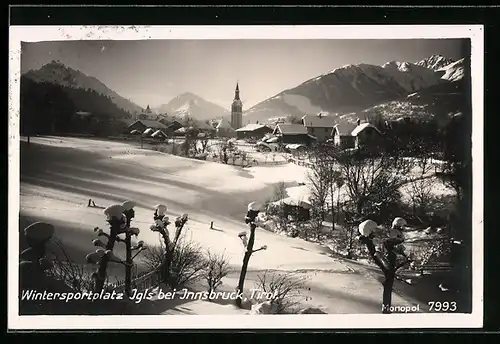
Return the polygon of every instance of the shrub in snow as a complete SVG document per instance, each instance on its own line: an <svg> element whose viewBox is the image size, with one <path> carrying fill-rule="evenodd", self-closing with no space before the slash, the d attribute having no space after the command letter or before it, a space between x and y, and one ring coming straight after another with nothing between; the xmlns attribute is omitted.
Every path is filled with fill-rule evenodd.
<svg viewBox="0 0 500 344"><path fill-rule="evenodd" d="M319 308L315 307L307 307L309 308L305 308L299 311L298 314L328 314L328 313Z"/></svg>
<svg viewBox="0 0 500 344"><path fill-rule="evenodd" d="M302 291L306 288L307 277L298 273L290 272L270 272L266 271L263 275L259 275L256 284L256 290L255 295L250 295L258 302L267 302L271 304L275 314L297 313L302 302L307 300L307 297L302 294Z"/></svg>
<svg viewBox="0 0 500 344"><path fill-rule="evenodd" d="M208 250L206 254L205 261L206 259L204 270L203 268L202 276L206 282L208 287L208 292L215 292L220 285L222 285L222 279L227 276L230 270L229 261L228 257L223 253L215 253Z"/></svg>
<svg viewBox="0 0 500 344"><path fill-rule="evenodd" d="M267 314L276 314L277 312L277 308L275 304L274 304L270 301L265 301L260 303L254 304L251 307L251 311L248 313L252 315Z"/></svg>

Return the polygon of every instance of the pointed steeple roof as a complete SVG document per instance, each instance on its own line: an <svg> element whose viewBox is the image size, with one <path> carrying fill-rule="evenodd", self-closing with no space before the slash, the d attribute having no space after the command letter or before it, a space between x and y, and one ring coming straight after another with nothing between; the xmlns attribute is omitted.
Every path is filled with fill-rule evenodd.
<svg viewBox="0 0 500 344"><path fill-rule="evenodd" d="M240 100L239 91L240 93L239 88L239 83L237 82L235 91L235 95L234 100Z"/></svg>

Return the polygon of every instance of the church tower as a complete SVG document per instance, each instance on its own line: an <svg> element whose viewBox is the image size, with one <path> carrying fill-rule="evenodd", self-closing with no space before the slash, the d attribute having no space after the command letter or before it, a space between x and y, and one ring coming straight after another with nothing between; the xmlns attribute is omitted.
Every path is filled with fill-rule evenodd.
<svg viewBox="0 0 500 344"><path fill-rule="evenodd" d="M238 83L237 83L235 91L235 96L231 106L231 125L234 130L238 129L242 127L242 103L240 99L239 91L239 87Z"/></svg>

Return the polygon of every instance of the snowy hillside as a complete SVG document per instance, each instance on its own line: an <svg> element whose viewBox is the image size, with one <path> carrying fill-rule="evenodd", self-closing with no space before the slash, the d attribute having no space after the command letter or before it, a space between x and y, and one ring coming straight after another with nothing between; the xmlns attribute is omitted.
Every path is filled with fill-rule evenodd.
<svg viewBox="0 0 500 344"><path fill-rule="evenodd" d="M140 112L143 108L119 95L114 91L110 89L103 83L94 77L88 76L81 72L73 69L57 61L53 61L36 70L31 70L23 75L37 82L48 82L61 85L67 87L87 89L91 89L110 98L117 106L130 113Z"/></svg>
<svg viewBox="0 0 500 344"><path fill-rule="evenodd" d="M450 64L454 62L455 61L451 59L438 54L431 56L416 63L416 65L428 68L434 70L438 70L449 65Z"/></svg>
<svg viewBox="0 0 500 344"><path fill-rule="evenodd" d="M170 116L174 117L183 118L187 117L203 121L218 118L229 116L229 111L218 105L210 102L190 92L186 92L174 98L167 104L161 105L155 110L160 113L166 113Z"/></svg>
<svg viewBox="0 0 500 344"><path fill-rule="evenodd" d="M244 123L253 123L257 121L265 121L270 118L288 115L300 117L307 113L327 112L332 113L346 113L357 112L378 104L395 100L402 100L409 94L442 83L442 77L447 74L445 70L434 70L422 65L406 62L390 61L381 66L368 64L346 65L309 80L296 87L282 92L277 95L262 102L249 109L244 115ZM430 57L428 63L433 66L440 66L444 64L445 60Z"/></svg>

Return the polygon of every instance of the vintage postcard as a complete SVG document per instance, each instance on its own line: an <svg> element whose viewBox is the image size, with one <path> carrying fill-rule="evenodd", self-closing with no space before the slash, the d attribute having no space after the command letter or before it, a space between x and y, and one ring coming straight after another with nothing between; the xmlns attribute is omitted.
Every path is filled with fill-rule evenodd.
<svg viewBox="0 0 500 344"><path fill-rule="evenodd" d="M385 26L235 26L147 27L11 26L9 69L9 167L8 325L10 329L285 329L466 328L483 326L483 27L479 25Z"/></svg>

